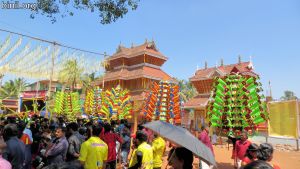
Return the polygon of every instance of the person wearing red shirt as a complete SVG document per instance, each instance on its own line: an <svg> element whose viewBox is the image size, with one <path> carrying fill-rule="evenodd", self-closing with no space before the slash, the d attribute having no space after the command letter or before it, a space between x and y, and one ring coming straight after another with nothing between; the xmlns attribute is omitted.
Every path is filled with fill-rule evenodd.
<svg viewBox="0 0 300 169"><path fill-rule="evenodd" d="M116 158L117 160L116 144L117 140L121 145L123 142L123 141L121 137L117 134L112 132L111 127L112 126L108 123L105 123L104 126L104 133L100 136L103 141L108 145L108 156L106 166L111 169L116 169Z"/></svg>
<svg viewBox="0 0 300 169"><path fill-rule="evenodd" d="M203 126L202 129L202 131L199 136L198 139L209 148L212 152L214 155L213 147L210 139L209 132L209 126Z"/></svg>
<svg viewBox="0 0 300 169"><path fill-rule="evenodd" d="M213 147L209 136L209 126L202 126L202 131L199 136L198 139L210 149L213 155L214 155ZM199 164L199 167L200 165L202 169L210 169L214 167L211 165L209 165L205 162L201 160Z"/></svg>
<svg viewBox="0 0 300 169"><path fill-rule="evenodd" d="M235 145L234 158L235 156L235 166L236 164L235 168L240 169L242 164L242 160L245 158L246 152L248 148L251 143L248 139L248 136L246 132L243 132L241 135L241 140L238 140Z"/></svg>

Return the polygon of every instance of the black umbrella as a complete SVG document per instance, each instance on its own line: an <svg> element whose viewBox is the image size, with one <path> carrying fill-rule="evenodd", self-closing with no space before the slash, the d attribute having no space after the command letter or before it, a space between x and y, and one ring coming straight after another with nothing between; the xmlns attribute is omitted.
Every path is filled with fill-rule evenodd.
<svg viewBox="0 0 300 169"><path fill-rule="evenodd" d="M193 135L187 130L181 127L172 125L172 124L161 121L155 121L147 123L143 126L149 129L163 137L172 142L178 145L186 148L193 152L195 156L197 156L202 160L209 164L216 165L216 162L213 154L210 149Z"/></svg>

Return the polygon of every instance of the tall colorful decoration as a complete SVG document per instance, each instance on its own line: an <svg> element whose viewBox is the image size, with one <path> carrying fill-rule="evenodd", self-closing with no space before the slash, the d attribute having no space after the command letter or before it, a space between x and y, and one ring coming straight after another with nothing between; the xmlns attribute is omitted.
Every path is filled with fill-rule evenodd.
<svg viewBox="0 0 300 169"><path fill-rule="evenodd" d="M103 94L105 94L106 93L101 91L103 90L97 86L97 87L87 90L86 95L85 101L84 103L84 107L85 113L87 113L89 115L95 115L100 113L102 104L102 100Z"/></svg>
<svg viewBox="0 0 300 169"><path fill-rule="evenodd" d="M261 84L258 77L243 76L238 74L232 74L221 78L216 77L214 81L213 90L210 101L208 105L208 114L210 121L211 125L220 129L224 132L228 134L234 134L231 132L240 132L243 130L250 131L254 131L257 129L257 125L267 120L268 116L266 109L266 103L260 100L265 96L259 94L262 91Z"/></svg>
<svg viewBox="0 0 300 169"><path fill-rule="evenodd" d="M119 120L124 119L131 118L132 110L132 104L130 95L128 90L123 90L119 85L115 88L110 89L112 90L106 90L105 93L102 98L102 104L100 112L100 114L104 115L107 119Z"/></svg>
<svg viewBox="0 0 300 169"><path fill-rule="evenodd" d="M173 83L170 83L165 81L161 81L158 85L155 81L152 85L149 92L146 95L145 103L146 102L144 109L142 111L147 120L151 121L152 120L160 120L165 121L171 123L180 123L181 119L180 101L179 92L179 86Z"/></svg>
<svg viewBox="0 0 300 169"><path fill-rule="evenodd" d="M62 116L66 117L69 121L75 121L77 116L81 111L81 108L79 94L76 92L62 92L58 91L60 92L56 92L55 97L54 112L55 112L57 116Z"/></svg>

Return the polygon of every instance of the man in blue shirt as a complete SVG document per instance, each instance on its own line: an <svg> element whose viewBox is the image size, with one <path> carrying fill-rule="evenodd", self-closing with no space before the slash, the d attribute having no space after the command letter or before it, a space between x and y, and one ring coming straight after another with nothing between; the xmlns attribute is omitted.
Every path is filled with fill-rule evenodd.
<svg viewBox="0 0 300 169"><path fill-rule="evenodd" d="M65 136L65 129L61 127L57 127L55 135L56 135L56 139L53 142L53 144L49 145L49 149L46 151L45 156L47 157L48 163L49 164L57 163L61 163L65 161L68 148L68 142Z"/></svg>

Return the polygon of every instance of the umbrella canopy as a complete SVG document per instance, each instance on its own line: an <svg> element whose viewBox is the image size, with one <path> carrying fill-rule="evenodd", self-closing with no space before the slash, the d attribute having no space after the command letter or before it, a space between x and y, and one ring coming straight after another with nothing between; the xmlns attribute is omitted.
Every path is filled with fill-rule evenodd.
<svg viewBox="0 0 300 169"><path fill-rule="evenodd" d="M187 130L181 127L172 125L172 124L161 121L155 121L147 123L143 126L155 132L161 136L174 143L178 145L186 148L190 150L191 151L202 160L210 164L215 165L216 165L216 162L213 154L210 149L193 135Z"/></svg>

